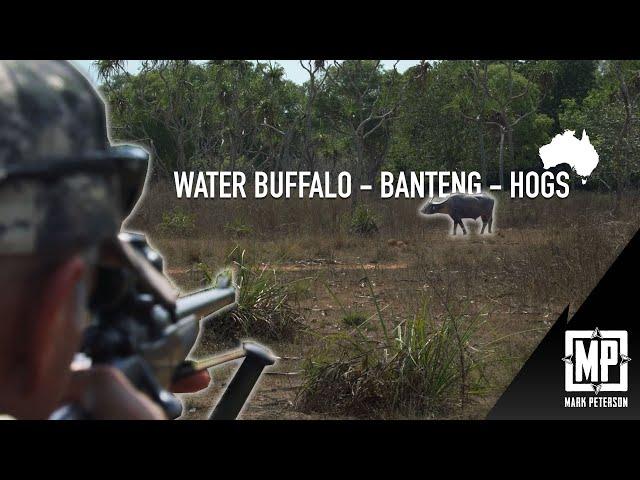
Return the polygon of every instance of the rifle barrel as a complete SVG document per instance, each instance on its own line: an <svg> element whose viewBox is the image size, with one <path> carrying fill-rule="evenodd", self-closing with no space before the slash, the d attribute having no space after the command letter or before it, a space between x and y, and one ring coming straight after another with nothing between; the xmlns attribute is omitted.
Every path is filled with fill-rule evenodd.
<svg viewBox="0 0 640 480"><path fill-rule="evenodd" d="M236 289L233 287L225 288L213 288L205 290L183 297L176 300L176 314L177 318L183 318L192 314L200 317L209 315L235 302L236 294Z"/></svg>

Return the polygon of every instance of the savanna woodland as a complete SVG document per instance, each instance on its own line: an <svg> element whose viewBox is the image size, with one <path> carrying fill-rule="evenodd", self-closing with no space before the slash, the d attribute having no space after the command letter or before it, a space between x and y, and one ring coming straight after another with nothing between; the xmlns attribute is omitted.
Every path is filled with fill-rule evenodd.
<svg viewBox="0 0 640 480"><path fill-rule="evenodd" d="M237 345L240 340L254 338L268 345L282 358L264 377L243 418L482 418L568 303L575 312L640 224L640 61L422 61L402 72L374 60L300 60L307 79L301 86L286 79L284 69L274 61L143 61L138 73L130 73L124 60L98 60L94 66L110 110L112 140L140 143L151 152L153 167L145 196L125 227L143 231L165 258L165 273L185 292L209 285L221 269L229 268L241 290L239 309L203 328L194 357ZM480 235L473 222L465 239L448 236L450 225L446 219L425 220L416 214L421 202L402 199L379 200L374 193L356 195L358 182L376 185L380 171L480 171L484 182L508 184L509 171L541 168L538 148L566 129L587 133L600 161L584 186L573 173L569 198L512 199L498 192L494 235ZM172 181L175 170L220 170L253 171L349 171L354 179L354 195L349 200L291 199L177 199ZM186 418L204 418L233 370L221 367L211 373L215 381L206 391L184 396Z"/></svg>

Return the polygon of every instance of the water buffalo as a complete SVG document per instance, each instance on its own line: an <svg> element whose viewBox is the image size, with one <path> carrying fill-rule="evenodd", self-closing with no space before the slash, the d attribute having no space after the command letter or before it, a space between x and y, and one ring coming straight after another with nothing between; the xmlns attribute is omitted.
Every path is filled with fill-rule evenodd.
<svg viewBox="0 0 640 480"><path fill-rule="evenodd" d="M454 194L440 202L436 202L430 201L421 209L421 213L426 215L433 214L447 214L453 219L454 225L453 235L456 235L458 223L462 228L463 234L468 234L462 220L467 218L474 219L481 218L483 223L481 233L484 233L485 228L488 224L488 233L491 233L494 203L494 199L484 194L476 195L458 194Z"/></svg>

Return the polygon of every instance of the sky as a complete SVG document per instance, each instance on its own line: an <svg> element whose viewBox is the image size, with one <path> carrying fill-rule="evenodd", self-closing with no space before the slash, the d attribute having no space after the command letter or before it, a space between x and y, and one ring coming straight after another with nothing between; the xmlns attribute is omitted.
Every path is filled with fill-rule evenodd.
<svg viewBox="0 0 640 480"><path fill-rule="evenodd" d="M308 74L301 66L298 60L275 60L284 68L286 78L298 84L304 83L307 79ZM89 74L94 81L97 81L96 71L92 64L93 60L72 60L75 64ZM397 66L398 70L401 72L412 66L417 64L419 60L400 60ZM127 69L132 73L137 71L140 67L140 60L129 60L127 63ZM395 60L382 60L382 63L385 68L392 68Z"/></svg>

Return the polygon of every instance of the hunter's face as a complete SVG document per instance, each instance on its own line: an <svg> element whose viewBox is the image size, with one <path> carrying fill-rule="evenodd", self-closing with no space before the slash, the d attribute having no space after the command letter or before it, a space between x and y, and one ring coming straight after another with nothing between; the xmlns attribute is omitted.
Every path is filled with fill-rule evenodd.
<svg viewBox="0 0 640 480"><path fill-rule="evenodd" d="M0 409L17 418L32 419L47 418L63 401L68 387L71 374L70 365L79 348L87 321L86 265L83 259L77 255L45 274L38 274L39 278L27 280L16 289L5 289L0 296L0 306L7 314L1 326L2 337L12 339L10 343L3 342L0 351Z"/></svg>

